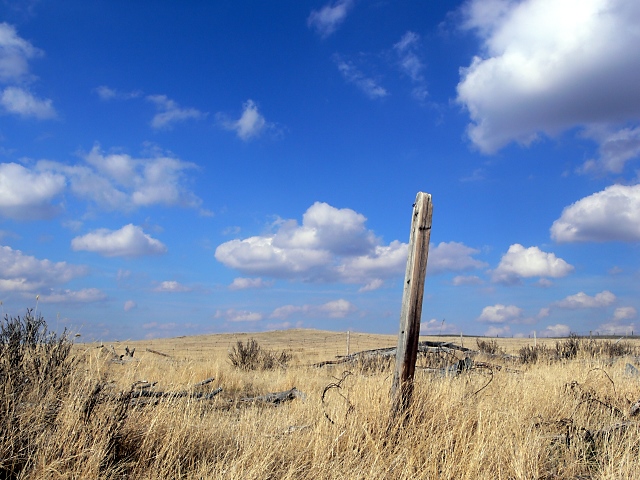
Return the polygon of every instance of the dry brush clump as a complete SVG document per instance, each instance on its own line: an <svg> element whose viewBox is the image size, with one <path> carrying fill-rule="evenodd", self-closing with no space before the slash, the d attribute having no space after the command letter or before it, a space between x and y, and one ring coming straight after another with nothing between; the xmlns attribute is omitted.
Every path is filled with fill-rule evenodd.
<svg viewBox="0 0 640 480"><path fill-rule="evenodd" d="M90 346L70 348L68 339L47 334L34 337L29 355L9 356L2 342L2 365L18 365L23 381L12 381L16 390L3 392L2 433L0 437L0 478L261 479L468 479L491 478L518 479L637 478L640 443L640 429L631 405L640 398L640 379L625 376L623 363L583 362L581 349L576 359L531 363L525 371L513 370L511 361L492 359L492 367L464 369L446 377L421 368L416 374L413 400L406 419L391 419L390 374L388 368L363 368L357 363L313 367L305 364L264 370L236 368L225 354L195 361L148 353L126 362L115 361L113 352ZM55 349L48 344L63 346L60 367L48 371L59 379L50 385L33 365L43 365ZM265 400L267 392L288 391L295 387L306 394L276 404ZM455 360L453 354L433 354L427 360L437 366ZM198 394L223 388L214 398ZM140 391L181 395L139 395ZM20 392L15 401L10 394ZM21 332L34 332L23 326Z"/></svg>
<svg viewBox="0 0 640 480"><path fill-rule="evenodd" d="M286 368L292 357L291 353L283 350L279 352L272 351L261 347L255 339L248 339L245 345L241 340L237 341L236 345L229 350L228 357L232 365L237 368L244 370L271 370L275 368Z"/></svg>

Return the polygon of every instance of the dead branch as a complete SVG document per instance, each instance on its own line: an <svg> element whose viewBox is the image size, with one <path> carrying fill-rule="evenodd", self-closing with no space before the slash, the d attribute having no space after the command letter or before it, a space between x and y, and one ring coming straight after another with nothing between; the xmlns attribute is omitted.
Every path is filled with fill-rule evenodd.
<svg viewBox="0 0 640 480"><path fill-rule="evenodd" d="M146 351L154 354L169 358L172 358L172 356L155 350L148 348L146 348Z"/></svg>
<svg viewBox="0 0 640 480"><path fill-rule="evenodd" d="M200 387L208 384L214 381L215 378L214 377L210 377L200 382L195 384L193 387L194 388Z"/></svg>
<svg viewBox="0 0 640 480"><path fill-rule="evenodd" d="M296 398L301 398L304 400L307 396L302 392L297 389L294 387L288 391L269 393L264 395L253 397L248 397L240 398L239 401L249 403L269 403L277 405L285 402L290 401Z"/></svg>

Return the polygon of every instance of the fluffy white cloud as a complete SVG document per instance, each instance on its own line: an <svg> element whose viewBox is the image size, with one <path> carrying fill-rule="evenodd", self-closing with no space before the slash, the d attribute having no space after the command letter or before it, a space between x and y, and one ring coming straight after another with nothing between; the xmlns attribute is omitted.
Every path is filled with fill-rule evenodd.
<svg viewBox="0 0 640 480"><path fill-rule="evenodd" d="M478 321L490 323L509 323L520 320L522 317L523 310L515 305L510 305L506 306L502 304L496 304L496 305L484 307L481 314L478 318Z"/></svg>
<svg viewBox="0 0 640 480"><path fill-rule="evenodd" d="M5 88L0 96L0 104L6 112L18 115L24 117L32 117L40 119L48 119L55 118L57 114L54 108L51 100L47 99L44 100L36 98L33 94L23 88L14 86L10 86Z"/></svg>
<svg viewBox="0 0 640 480"><path fill-rule="evenodd" d="M88 288L77 291L67 290L59 292L53 292L49 294L40 295L39 300L44 303L89 303L101 301L107 299L107 294L96 288Z"/></svg>
<svg viewBox="0 0 640 480"><path fill-rule="evenodd" d="M596 140L599 144L599 158L587 160L578 170L578 173L599 173L604 172L621 173L628 161L640 156L640 127L630 128L623 128L618 130L614 130L610 127L602 126L598 125L587 129L583 136Z"/></svg>
<svg viewBox="0 0 640 480"><path fill-rule="evenodd" d="M596 308L608 306L615 302L616 297L612 292L605 290L592 297L582 292L569 296L562 300L554 304L561 308L575 309L586 308Z"/></svg>
<svg viewBox="0 0 640 480"><path fill-rule="evenodd" d="M571 332L569 326L562 324L557 324L548 326L541 332L539 336L544 337L567 337Z"/></svg>
<svg viewBox="0 0 640 480"><path fill-rule="evenodd" d="M482 41L482 51L461 74L457 100L466 107L472 120L468 132L473 143L485 152L493 152L512 141L528 144L540 133L553 135L576 126L599 124L619 124L640 119L640 96L637 86L640 82L640 56L635 54L640 40L640 3L626 0L470 0L464 7L464 28L474 30Z"/></svg>
<svg viewBox="0 0 640 480"><path fill-rule="evenodd" d="M32 58L43 55L42 51L36 48L18 35L14 27L6 23L0 23L0 83L13 84L5 87L0 95L0 105L6 113L14 114L24 117L32 117L40 119L56 118L56 112L50 99L38 99L24 85L31 82L36 78L30 74L28 61Z"/></svg>
<svg viewBox="0 0 640 480"><path fill-rule="evenodd" d="M127 211L132 209L154 205L181 206L199 208L202 201L185 186L185 171L196 168L195 164L152 151L148 158L134 158L127 154L117 153L105 154L97 144L84 158L86 165L68 165L51 161L39 161L35 168L41 172L52 172L67 178L73 193L80 198L88 200L107 210Z"/></svg>
<svg viewBox="0 0 640 480"><path fill-rule="evenodd" d="M268 318L286 319L293 315L301 315L307 317L312 317L327 316L330 318L343 318L357 311L357 308L349 301L342 299L337 300L318 305L312 305L308 304L296 306L297 305L287 305L276 308Z"/></svg>
<svg viewBox="0 0 640 480"><path fill-rule="evenodd" d="M217 116L219 124L227 130L234 131L241 140L246 141L259 137L264 131L275 128L274 125L267 122L262 114L259 113L258 108L254 101L250 99L243 104L243 112L238 120L230 120L226 115L219 113Z"/></svg>
<svg viewBox="0 0 640 480"><path fill-rule="evenodd" d="M227 266L249 274L312 281L340 281L374 286L379 285L381 280L400 274L406 268L407 245L396 241L381 246L375 234L365 227L366 217L350 209L338 209L325 203L316 202L304 213L301 226L294 220L280 220L275 223L275 233L240 240L236 239L222 244L216 249L215 258Z"/></svg>
<svg viewBox="0 0 640 480"><path fill-rule="evenodd" d="M261 275L306 281L321 281L340 282L363 285L360 291L370 291L381 287L385 279L402 276L406 268L408 245L397 240L383 246L375 233L365 227L366 217L348 208L339 209L322 202L316 202L304 213L301 224L294 220L279 220L273 224L275 232L260 236L232 240L222 244L216 249L215 258L225 265L251 275ZM430 273L441 273L447 271L458 271L481 267L485 264L470 257L478 251L456 242L442 243L431 250L428 265Z"/></svg>
<svg viewBox="0 0 640 480"><path fill-rule="evenodd" d="M635 323L624 324L616 322L608 322L610 323L605 323L598 326L597 332L602 334L609 335L631 335L635 328Z"/></svg>
<svg viewBox="0 0 640 480"><path fill-rule="evenodd" d="M153 291L160 292L168 292L172 293L181 292L188 292L192 289L187 286L183 285L176 281L162 281Z"/></svg>
<svg viewBox="0 0 640 480"><path fill-rule="evenodd" d="M225 310L217 310L213 318L222 319L229 322L255 322L263 320L263 316L261 313L248 311L244 310L238 310L232 308Z"/></svg>
<svg viewBox="0 0 640 480"><path fill-rule="evenodd" d="M134 257L146 255L155 255L164 254L167 250L166 246L156 239L145 233L141 227L129 224L118 230L114 231L106 229L99 229L85 235L72 239L71 246L74 251L91 251L107 257Z"/></svg>
<svg viewBox="0 0 640 480"><path fill-rule="evenodd" d="M337 0L332 4L330 3L324 6L319 10L312 10L307 20L308 27L314 29L322 38L326 38L336 31L337 27L344 21L350 9L353 4L353 0Z"/></svg>
<svg viewBox="0 0 640 480"><path fill-rule="evenodd" d="M399 64L401 71L409 77L414 85L413 94L414 98L421 101L425 99L428 95L426 84L423 74L425 66L418 55L417 51L420 38L415 32L407 31L398 43L394 44L394 49L399 57Z"/></svg>
<svg viewBox="0 0 640 480"><path fill-rule="evenodd" d="M0 215L19 220L48 218L55 214L59 209L51 203L63 192L66 185L65 176L51 172L34 172L18 164L12 163L1 163L0 168Z"/></svg>
<svg viewBox="0 0 640 480"><path fill-rule="evenodd" d="M619 321L628 319L635 318L637 314L637 310L633 307L627 306L629 307L619 307L615 309L613 319L615 321Z"/></svg>
<svg viewBox="0 0 640 480"><path fill-rule="evenodd" d="M340 72L348 83L351 83L355 85L367 96L372 99L376 99L385 97L389 94L386 89L378 84L373 78L368 77L364 74L352 63L344 59L338 55L334 56L334 60Z"/></svg>
<svg viewBox="0 0 640 480"><path fill-rule="evenodd" d="M127 300L124 304L123 308L125 312L127 312L137 308L137 305L135 301L131 300Z"/></svg>
<svg viewBox="0 0 640 480"><path fill-rule="evenodd" d="M570 265L562 259L557 257L552 253L543 252L537 247L532 247L526 248L519 244L514 244L509 247L508 252L502 257L498 266L492 273L492 280L499 283L510 284L517 283L521 278L538 277L550 277L557 278L566 276L574 270L574 267Z"/></svg>
<svg viewBox="0 0 640 480"><path fill-rule="evenodd" d="M64 262L52 262L48 260L39 260L32 256L25 255L20 251L3 245L0 249L0 291L11 292L23 292L38 293L42 290L49 290L54 286L63 284L73 279L87 274L87 268L83 266L71 265Z"/></svg>
<svg viewBox="0 0 640 480"><path fill-rule="evenodd" d="M229 285L229 289L232 290L257 289L273 286L273 282L264 281L262 278L255 278L238 277L233 280L233 282Z"/></svg>
<svg viewBox="0 0 640 480"><path fill-rule="evenodd" d="M488 337L506 336L510 334L511 330L509 325L501 325L503 326L492 325L485 331L484 335Z"/></svg>
<svg viewBox="0 0 640 480"><path fill-rule="evenodd" d="M430 247L427 270L431 274L435 274L445 272L461 271L475 269L484 267L488 264L475 259L471 256L479 253L479 250L474 249L458 242L440 242L435 248Z"/></svg>
<svg viewBox="0 0 640 480"><path fill-rule="evenodd" d="M206 113L201 112L194 108L182 108L174 101L170 99L165 95L148 95L147 100L155 104L158 112L152 119L151 126L155 129L166 129L170 128L175 124L190 119L197 119L205 117Z"/></svg>
<svg viewBox="0 0 640 480"><path fill-rule="evenodd" d="M554 222L551 228L551 237L558 242L581 242L592 241L596 242L613 241L628 241L632 242L640 240L640 185L627 186L623 185L612 185L602 191L595 193L576 202L564 209L559 219Z"/></svg>

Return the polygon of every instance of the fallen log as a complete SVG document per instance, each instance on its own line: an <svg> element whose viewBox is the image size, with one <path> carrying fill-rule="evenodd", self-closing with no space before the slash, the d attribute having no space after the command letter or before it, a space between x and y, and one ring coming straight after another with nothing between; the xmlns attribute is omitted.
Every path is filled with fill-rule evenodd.
<svg viewBox="0 0 640 480"><path fill-rule="evenodd" d="M307 396L302 392L297 389L294 387L288 391L269 393L264 395L253 397L246 397L238 399L240 402L253 403L269 403L277 405L285 402L290 401L296 398L301 398L304 400Z"/></svg>
<svg viewBox="0 0 640 480"><path fill-rule="evenodd" d="M175 392L167 392L143 390L135 391L131 393L131 398L167 398L171 399L176 398L184 398L186 397L201 400L207 400L212 398L219 394L223 390L222 387L218 387L218 388L209 393L199 392L189 392L185 391Z"/></svg>
<svg viewBox="0 0 640 480"><path fill-rule="evenodd" d="M148 348L146 348L146 351L154 354L169 358L172 358L172 356L155 350Z"/></svg>

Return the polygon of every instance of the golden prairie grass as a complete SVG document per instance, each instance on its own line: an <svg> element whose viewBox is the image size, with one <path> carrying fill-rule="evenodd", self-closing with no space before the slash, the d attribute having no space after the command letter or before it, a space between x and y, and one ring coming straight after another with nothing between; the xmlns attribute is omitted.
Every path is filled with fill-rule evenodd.
<svg viewBox="0 0 640 480"><path fill-rule="evenodd" d="M625 374L625 365L635 357L614 359L586 356L524 365L488 357L483 359L495 367L470 370L456 376L443 376L418 369L411 408L404 422L389 421L391 371L362 370L356 364L317 368L310 364L346 353L346 334L302 330L251 335L227 335L130 342L127 347L137 349L132 360L115 364L108 351L93 344L76 345L74 367L67 390L38 391L8 412L14 416L0 444L0 478L262 479L639 479L640 430L636 418L629 415L629 407L640 398L640 379ZM226 355L230 347L253 336L263 348L292 351L294 359L286 369L244 371L233 368ZM224 391L209 401L190 397L131 399L131 385L142 380L156 383L153 392L210 391L221 386ZM287 390L295 387L307 395L279 405L241 402L240 398ZM395 345L396 337L350 333L350 351ZM29 451L11 472L7 467L14 443ZM512 339L497 339L502 349L514 354L525 343L514 345ZM194 390L196 383L214 376L212 383ZM465 346L475 348L475 339L464 338ZM113 344L118 353L124 353L124 345ZM458 336L446 340L461 343Z"/></svg>

